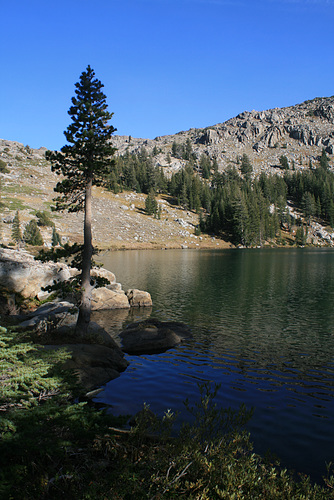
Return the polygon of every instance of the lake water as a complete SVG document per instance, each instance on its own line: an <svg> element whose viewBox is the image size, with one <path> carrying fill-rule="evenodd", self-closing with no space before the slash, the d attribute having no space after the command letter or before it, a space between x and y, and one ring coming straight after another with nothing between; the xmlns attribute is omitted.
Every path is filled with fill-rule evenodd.
<svg viewBox="0 0 334 500"><path fill-rule="evenodd" d="M334 459L334 252L326 249L302 249L232 250L195 250L127 251L106 253L101 258L106 268L112 270L125 289L137 288L149 291L154 302L153 309L109 312L103 315L103 321L114 334L127 322L151 315L162 320L182 321L192 328L193 339L163 354L135 356L127 356L130 366L119 378L108 383L97 400L111 405L113 414L136 413L146 403L159 415L168 408L179 412L186 418L183 402L187 397L191 400L198 398L198 382L210 381L220 383L221 388L215 401L221 406L237 408L242 401L249 407L254 407L254 414L247 427L251 433L256 452L263 453L269 450L279 456L283 464L295 470L309 474L318 481L326 471L325 463Z"/></svg>

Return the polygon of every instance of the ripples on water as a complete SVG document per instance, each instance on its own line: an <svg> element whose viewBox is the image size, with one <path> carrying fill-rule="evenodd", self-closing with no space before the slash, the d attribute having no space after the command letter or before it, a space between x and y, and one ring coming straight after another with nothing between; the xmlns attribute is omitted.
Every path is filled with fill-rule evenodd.
<svg viewBox="0 0 334 500"><path fill-rule="evenodd" d="M333 309L334 287L334 253L330 251L275 250L265 251L230 251L222 252L196 251L166 251L116 252L103 256L105 267L115 272L124 289L134 287L149 290L154 301L153 315L163 320L171 319L185 322L192 327L194 338L181 346L159 355L129 356L130 366L118 379L107 384L99 400L111 405L114 414L135 413L142 407L143 402L149 403L153 411L161 414L168 408L181 412L183 418L187 418L183 402L188 397L193 403L198 396L197 383L211 381L222 384L216 400L219 405L237 408L242 402L256 410L248 426L257 451L263 453L269 449L280 457L285 465L310 474L317 480L325 471L325 461L334 460L334 362L334 316ZM129 312L113 312L106 317L105 324L115 335L124 323L148 316L152 311L137 310Z"/></svg>

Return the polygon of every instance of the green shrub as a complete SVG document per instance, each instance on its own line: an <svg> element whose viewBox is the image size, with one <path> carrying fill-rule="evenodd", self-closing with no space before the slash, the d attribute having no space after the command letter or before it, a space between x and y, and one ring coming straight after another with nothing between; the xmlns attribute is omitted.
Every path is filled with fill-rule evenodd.
<svg viewBox="0 0 334 500"><path fill-rule="evenodd" d="M25 334L0 327L0 368L1 380L0 403L0 498L16 499L59 498L60 491L64 491L63 498L85 498L81 496L67 496L66 492L82 490L79 482L86 472L91 480L90 467L97 480L96 472L101 473L102 469L96 466L96 459L102 459L94 448L94 441L100 433L107 434L110 426L125 420L106 416L103 412L98 412L84 403L74 404L74 400L82 391L73 376L60 367L71 356L65 349L47 350L30 343Z"/></svg>
<svg viewBox="0 0 334 500"><path fill-rule="evenodd" d="M10 171L7 167L7 165L5 161L1 159L0 160L0 173L9 173Z"/></svg>
<svg viewBox="0 0 334 500"><path fill-rule="evenodd" d="M289 163L287 157L285 155L281 155L279 159L279 162L282 168L282 169L287 170L289 170Z"/></svg>
<svg viewBox="0 0 334 500"><path fill-rule="evenodd" d="M35 246L39 246L43 245L43 239L37 224L36 220L32 219L27 225L24 231L23 236L24 241L28 244Z"/></svg>
<svg viewBox="0 0 334 500"><path fill-rule="evenodd" d="M37 211L36 214L37 219L37 224L40 226L54 227L55 224L54 223L50 218L46 211Z"/></svg>

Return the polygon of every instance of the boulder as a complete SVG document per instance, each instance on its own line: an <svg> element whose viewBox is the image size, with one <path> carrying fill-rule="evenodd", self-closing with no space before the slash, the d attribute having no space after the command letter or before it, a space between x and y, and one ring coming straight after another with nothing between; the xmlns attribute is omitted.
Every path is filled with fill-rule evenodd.
<svg viewBox="0 0 334 500"><path fill-rule="evenodd" d="M92 311L102 310L107 309L121 309L130 307L128 299L126 295L123 290L115 291L105 287L93 289L92 296L92 302L91 300Z"/></svg>
<svg viewBox="0 0 334 500"><path fill-rule="evenodd" d="M191 338L191 332L189 327L183 323L175 322L162 322L153 318L148 320L130 324L121 332L120 337L122 341L122 347L123 351L129 354L147 354L163 352L181 343L186 339Z"/></svg>
<svg viewBox="0 0 334 500"><path fill-rule="evenodd" d="M152 302L151 295L147 292L136 289L129 289L126 293L127 298L131 307L150 307L153 305Z"/></svg>
<svg viewBox="0 0 334 500"><path fill-rule="evenodd" d="M88 342L113 348L118 345L112 337L109 332L104 329L100 324L94 321L90 321L88 328L86 339ZM52 343L61 343L55 341L58 339L64 340L68 343L70 343L69 339L76 339L81 338L80 333L76 331L76 325L77 315L74 322L70 323L69 321L64 323L56 330L52 332Z"/></svg>
<svg viewBox="0 0 334 500"><path fill-rule="evenodd" d="M33 256L23 251L19 251L0 248L0 284L10 292L19 293L26 298L39 296L42 292L42 288L59 281L63 281L70 278L72 274L70 268L64 264L49 262L45 264L35 260Z"/></svg>
<svg viewBox="0 0 334 500"><path fill-rule="evenodd" d="M327 138L322 141L326 152L329 154L334 154L334 140L331 138Z"/></svg>
<svg viewBox="0 0 334 500"><path fill-rule="evenodd" d="M115 292L120 292L124 293L122 289L122 285L119 283L115 283L117 282L106 285L106 288Z"/></svg>
<svg viewBox="0 0 334 500"><path fill-rule="evenodd" d="M260 138L258 142L262 144L260 144L254 145L254 150L257 147L261 149L261 145L266 148L272 148L276 145L275 144L279 142L282 137L284 136L285 132L284 128L281 126L273 125L269 127L265 130L265 131Z"/></svg>

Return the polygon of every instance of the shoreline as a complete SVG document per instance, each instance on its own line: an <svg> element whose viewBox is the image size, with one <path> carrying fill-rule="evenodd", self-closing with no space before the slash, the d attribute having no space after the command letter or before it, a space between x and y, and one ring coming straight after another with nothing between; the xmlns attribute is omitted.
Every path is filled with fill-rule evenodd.
<svg viewBox="0 0 334 500"><path fill-rule="evenodd" d="M197 244L191 243L187 244L181 243L170 243L166 244L162 243L153 243L145 242L141 243L135 242L129 242L121 244L114 242L110 245L106 244L107 245L96 244L97 242L93 245L101 251L113 251L136 250L181 250L181 249L185 250L189 249L193 250L210 249L230 249L237 248L231 243L216 239L215 241L211 242L206 241L202 243Z"/></svg>
<svg viewBox="0 0 334 500"><path fill-rule="evenodd" d="M333 249L332 245L316 245L308 244L304 246L300 246L295 244L281 244L274 243L261 246L246 247L240 246L236 246L229 242L222 240L215 239L213 242L206 241L197 245L192 244L186 245L178 243L165 245L165 244L142 242L144 243L137 243L130 242L126 244L121 244L113 243L110 245L100 245L94 242L94 246L99 252L112 251L161 250L230 250L243 249L247 250L280 249L301 249L305 248L312 249Z"/></svg>

